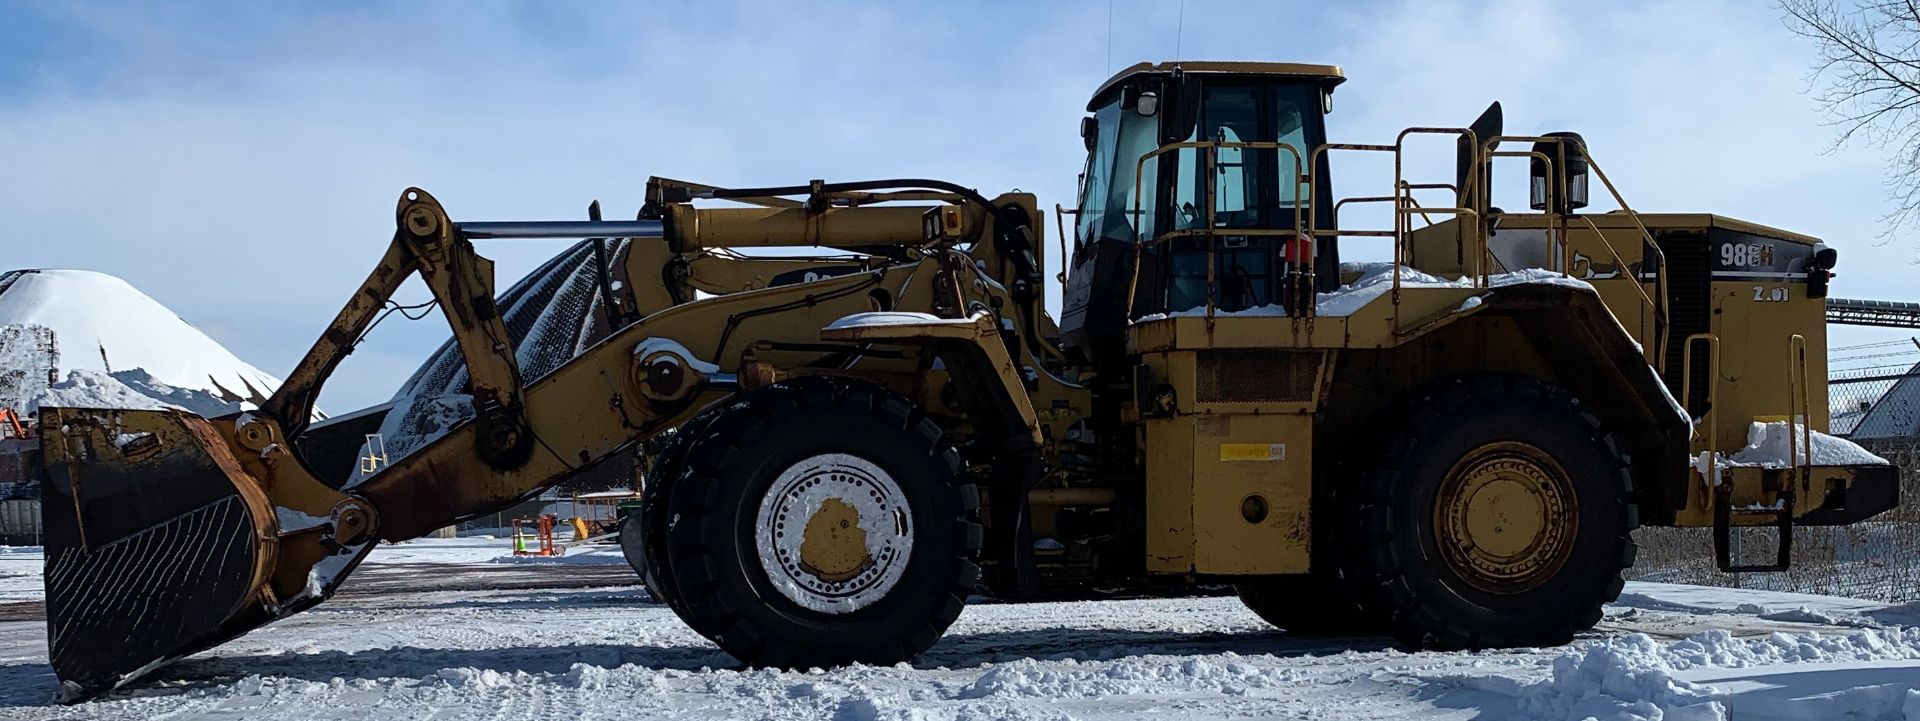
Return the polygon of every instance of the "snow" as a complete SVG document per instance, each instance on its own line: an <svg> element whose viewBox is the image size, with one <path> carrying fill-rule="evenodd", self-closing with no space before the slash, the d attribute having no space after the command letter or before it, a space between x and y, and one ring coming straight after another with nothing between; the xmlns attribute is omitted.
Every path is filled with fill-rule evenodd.
<svg viewBox="0 0 1920 721"><path fill-rule="evenodd" d="M1747 446L1726 460L1728 465L1779 468L1808 463L1809 449L1801 444L1804 430L1811 445L1811 464L1820 466L1885 465L1889 462L1850 441L1805 428L1802 424L1791 424L1782 421L1767 423L1752 423L1749 429Z"/></svg>
<svg viewBox="0 0 1920 721"><path fill-rule="evenodd" d="M1520 709L1536 718L1617 720L1766 718L1816 721L1835 718L1900 718L1908 694L1920 693L1920 627L1883 630L1864 630L1841 634L1776 633L1760 638L1738 638L1723 630L1709 631L1672 644L1662 644L1647 635L1638 633L1610 639L1554 660L1551 678L1522 690ZM1754 676L1754 672L1735 673L1730 670L1764 668L1762 675L1777 678L1799 674L1841 674L1854 677L1835 688L1813 693L1800 684L1803 702L1794 704L1765 703L1751 693L1784 689L1784 684L1728 683ZM1869 674L1869 670L1894 673Z"/></svg>
<svg viewBox="0 0 1920 721"><path fill-rule="evenodd" d="M517 563L592 565L624 565L626 561L618 545L571 544L563 540L558 544L564 552L561 556L550 557L516 556L512 555L512 541L508 536L480 538L471 537L450 539L424 538L393 544L384 544L376 548L363 563L375 565L394 564L452 564ZM556 538L571 538L571 529L555 528Z"/></svg>
<svg viewBox="0 0 1920 721"><path fill-rule="evenodd" d="M689 367L697 372L709 374L720 372L718 365L703 360L679 343L668 338L660 337L651 337L637 344L633 352L634 357L642 360L656 353L665 352L673 354L686 361Z"/></svg>
<svg viewBox="0 0 1920 721"><path fill-rule="evenodd" d="M330 522L329 518L320 517L295 509L279 506L275 506L276 518L281 533L287 533L319 527Z"/></svg>
<svg viewBox="0 0 1920 721"><path fill-rule="evenodd" d="M1808 429L1803 424L1778 422L1753 422L1749 428L1747 446L1732 455L1713 452L1711 458L1716 470L1734 467L1788 468L1796 463L1820 466L1883 465L1890 463L1849 440ZM1692 464L1702 479L1709 478L1709 452L1693 455ZM1803 439L1811 448L1802 445Z"/></svg>
<svg viewBox="0 0 1920 721"><path fill-rule="evenodd" d="M252 404L222 398L214 392L205 389L176 387L160 381L141 367L113 372L111 376L129 389L146 396L208 418L223 416L247 408L252 408Z"/></svg>
<svg viewBox="0 0 1920 721"><path fill-rule="evenodd" d="M115 276L83 270L31 270L10 272L0 277L0 325L40 326L52 329L59 349L59 369L69 376L75 371L110 374L134 390L147 393L167 403L193 410L207 398L221 404L259 403L278 387L280 380L251 366L164 306Z"/></svg>
<svg viewBox="0 0 1920 721"><path fill-rule="evenodd" d="M1699 615L1734 614L1767 615L1797 609L1832 619L1857 618L1886 610L1885 604L1872 601L1798 593L1646 582L1632 582L1616 601L1615 606Z"/></svg>
<svg viewBox="0 0 1920 721"><path fill-rule="evenodd" d="M44 623L7 602L33 603L36 596L0 596L0 634L0 717L33 721L64 719L324 719L505 718L548 719L1095 719L1170 718L1493 719L1919 719L1920 628L1860 628L1762 619L1754 610L1806 608L1838 619L1873 614L1882 606L1852 599L1633 582L1596 631L1563 648L1454 653L1400 651L1378 638L1297 638L1266 626L1231 597L971 605L936 647L909 664L789 671L741 668L646 595L611 547L590 550L609 564L503 563L507 539L423 539L378 548L330 603L160 669L134 690L78 706L48 706L53 681L44 664ZM37 592L39 549L0 549L0 575L29 567Z"/></svg>
<svg viewBox="0 0 1920 721"><path fill-rule="evenodd" d="M1343 267L1343 271L1357 270L1362 274L1355 281L1332 292L1318 294L1316 313L1321 316L1349 316L1393 288L1393 265L1386 263L1366 263ZM1593 287L1586 282L1555 271L1537 268L1529 268L1488 276L1488 288L1498 288L1519 285L1554 285L1590 291ZM1475 286L1471 276L1450 280L1402 266L1400 270L1400 287L1405 288L1470 288ZM1462 303L1460 310L1468 310L1481 304L1477 296Z"/></svg>
<svg viewBox="0 0 1920 721"><path fill-rule="evenodd" d="M837 319L824 328L824 330L837 330L854 328L908 325L972 325L974 320L966 318L942 318L928 313L891 311L893 312L867 312L851 314Z"/></svg>
<svg viewBox="0 0 1920 721"><path fill-rule="evenodd" d="M1393 289L1393 266L1388 263L1356 263L1342 265L1343 273L1360 273L1354 281L1330 292L1319 293L1316 298L1316 315L1323 317L1348 317ZM1488 276L1488 287L1495 288L1523 285L1554 285L1592 291L1591 284L1555 271L1533 268ZM1400 272L1400 288L1475 288L1473 278L1466 276L1451 280L1401 265ZM1286 309L1277 303L1235 311L1215 311L1214 317L1279 317L1287 315ZM1202 307L1172 312L1145 315L1134 322L1147 322L1172 317L1203 317L1207 310ZM1463 301L1458 311L1472 310L1485 300L1477 296Z"/></svg>
<svg viewBox="0 0 1920 721"><path fill-rule="evenodd" d="M27 411L32 414L42 405L77 408L93 408L143 410L177 408L179 407L135 390L113 376L97 371L78 369L69 372L66 379L52 385L39 397L29 402Z"/></svg>

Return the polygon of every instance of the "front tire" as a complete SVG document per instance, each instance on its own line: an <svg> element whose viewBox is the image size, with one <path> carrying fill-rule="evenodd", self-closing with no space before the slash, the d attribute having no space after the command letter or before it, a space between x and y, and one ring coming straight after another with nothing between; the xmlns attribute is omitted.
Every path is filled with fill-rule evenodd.
<svg viewBox="0 0 1920 721"><path fill-rule="evenodd" d="M1386 620L1397 639L1416 648L1452 649L1563 644L1601 620L1603 604L1616 599L1623 585L1621 571L1632 565L1636 547L1628 534L1638 525L1629 462L1595 416L1567 391L1525 376L1482 374L1444 380L1417 391L1410 403L1395 413L1395 429L1356 493L1344 501L1342 578L1364 609Z"/></svg>
<svg viewBox="0 0 1920 721"><path fill-rule="evenodd" d="M661 549L677 602L673 607L690 626L748 665L807 668L862 663L881 665L904 661L932 646L960 612L980 575L974 561L982 534L975 520L977 494L962 476L960 458L937 427L904 398L867 384L803 378L762 388L719 415L686 450L684 469L665 499L669 518Z"/></svg>

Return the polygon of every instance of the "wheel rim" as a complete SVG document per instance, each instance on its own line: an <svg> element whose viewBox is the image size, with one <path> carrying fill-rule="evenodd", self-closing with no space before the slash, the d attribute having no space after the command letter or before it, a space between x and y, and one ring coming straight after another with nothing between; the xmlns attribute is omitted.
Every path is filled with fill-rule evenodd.
<svg viewBox="0 0 1920 721"><path fill-rule="evenodd" d="M1458 578L1481 591L1498 594L1513 594L1535 589L1559 571L1570 556L1578 529L1578 501L1564 468L1538 448L1525 443L1501 442L1477 447L1452 466L1438 489L1434 506L1436 537L1442 556Z"/></svg>
<svg viewBox="0 0 1920 721"><path fill-rule="evenodd" d="M756 552L769 581L782 596L808 610L836 615L854 612L878 602L898 585L913 551L912 520L904 492L888 473L862 458L848 454L832 453L812 456L791 465L775 479L760 503L755 526Z"/></svg>

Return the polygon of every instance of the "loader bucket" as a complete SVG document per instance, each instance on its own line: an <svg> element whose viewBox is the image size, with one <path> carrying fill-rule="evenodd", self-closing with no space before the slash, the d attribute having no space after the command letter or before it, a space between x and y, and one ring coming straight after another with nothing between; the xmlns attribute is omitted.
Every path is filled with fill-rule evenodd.
<svg viewBox="0 0 1920 721"><path fill-rule="evenodd" d="M256 480L243 470L213 422L180 411L41 409L42 451L48 479L43 490L44 568L50 663L60 683L61 701L75 701L106 692L164 662L214 645L273 619L266 583L274 560L276 528L272 507Z"/></svg>

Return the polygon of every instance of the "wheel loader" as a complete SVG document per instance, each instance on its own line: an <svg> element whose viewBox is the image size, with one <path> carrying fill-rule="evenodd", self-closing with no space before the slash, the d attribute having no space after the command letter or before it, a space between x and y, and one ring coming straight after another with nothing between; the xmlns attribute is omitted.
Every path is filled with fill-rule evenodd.
<svg viewBox="0 0 1920 721"><path fill-rule="evenodd" d="M730 189L654 177L635 221L461 222L423 189L402 193L388 251L275 394L257 409L212 419L172 410L42 408L49 654L65 700L85 699L329 598L372 549L510 506L610 458L645 458L644 501L622 529L652 594L742 664L783 667L900 663L932 646L975 594L1020 600L1230 584L1254 612L1292 633L1378 633L1424 649L1561 644L1596 623L1636 557L1631 531L1642 525L1714 528L1718 565L1733 572L1784 568L1796 526L1852 524L1897 505L1895 468L1817 431L1826 427L1824 301L1837 253L1814 238L1718 215L1632 212L1578 134L1505 135L1497 103L1467 127L1413 127L1384 144L1329 143L1325 123L1341 69L1315 64L1187 61L1129 66L1096 89L1079 126L1087 151L1077 209L1058 209L1055 247L1036 199L921 178ZM430 288L466 364L457 393L429 400L451 421L423 428L424 443L371 474L322 478L302 448L320 385L415 275ZM520 368L480 243L495 238L619 239L623 251L599 254L596 291L609 331L537 378ZM1332 168L1364 154L1395 168L1373 191L1337 197ZM1522 211L1495 207L1495 169L1523 166L1526 203ZM1734 553L1728 536L1741 527L1774 528L1778 554ZM1408 149L1438 142L1454 173L1418 178ZM1058 247L1064 303L1057 322L1045 308L1045 256ZM1740 453L1770 438L1789 450L1771 463ZM1341 251L1390 260L1342 264ZM1596 193L1614 209L1582 212Z"/></svg>

